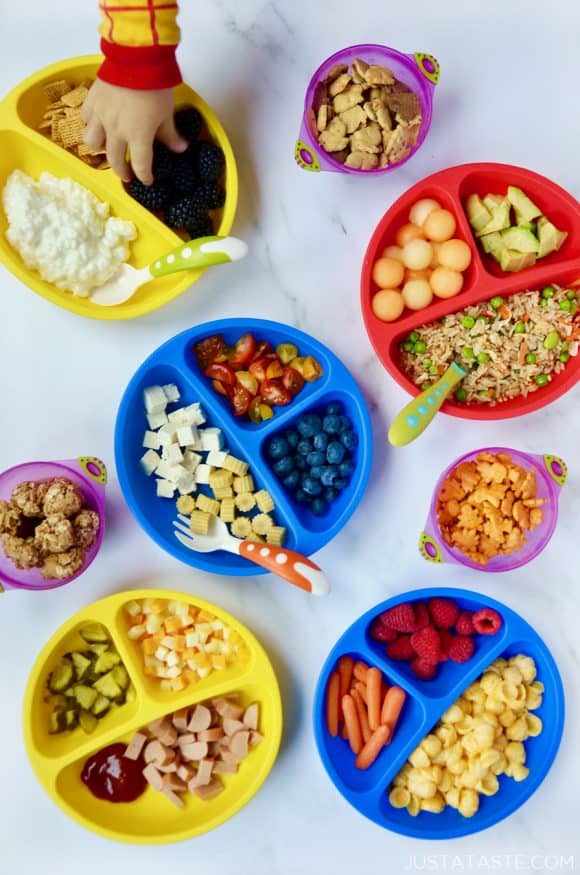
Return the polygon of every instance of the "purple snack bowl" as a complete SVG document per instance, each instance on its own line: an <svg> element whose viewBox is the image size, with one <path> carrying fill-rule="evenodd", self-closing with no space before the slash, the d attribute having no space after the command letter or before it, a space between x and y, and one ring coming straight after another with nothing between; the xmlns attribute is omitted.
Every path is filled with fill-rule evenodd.
<svg viewBox="0 0 580 875"><path fill-rule="evenodd" d="M539 455L531 454L504 447L485 447L462 456L449 465L439 478L434 490L428 518L419 541L420 552L426 560L435 563L449 562L463 565L480 571L499 572L512 570L522 566L534 559L547 545L554 532L558 516L558 503L560 490L567 480L567 466L561 458L550 454ZM509 454L514 463L527 470L532 470L536 473L537 487L536 497L546 499L547 503L542 506L543 522L531 532L526 532L526 542L523 548L512 554L493 557L485 566L472 561L460 551L448 545L442 536L436 514L437 500L444 481L453 469L462 462L475 460L478 455L483 452Z"/></svg>
<svg viewBox="0 0 580 875"><path fill-rule="evenodd" d="M311 79L306 93L303 118L299 138L296 143L294 155L297 163L302 169L318 172L323 171L341 172L358 176L374 177L397 169L409 160L423 144L432 122L433 90L439 79L440 64L433 56L425 53L404 54L392 48L375 44L361 44L342 49L327 59L316 71ZM317 87L337 64L350 64L358 58L368 63L388 67L397 79L410 87L418 97L421 106L422 122L417 141L405 158L394 164L372 170L362 170L348 167L335 159L320 146L316 134L312 108Z"/></svg>
<svg viewBox="0 0 580 875"><path fill-rule="evenodd" d="M76 484L82 492L87 508L98 512L100 524L95 543L85 554L85 561L81 569L73 575L63 580L44 580L39 568L27 569L19 569L5 555L0 544L0 592L11 589L20 589L36 591L52 589L70 583L82 574L94 560L102 544L105 526L105 485L107 481L107 472L104 463L97 458L85 456L74 460L47 462L30 462L13 467L0 474L0 499L9 500L15 487L23 481L38 481L64 477Z"/></svg>

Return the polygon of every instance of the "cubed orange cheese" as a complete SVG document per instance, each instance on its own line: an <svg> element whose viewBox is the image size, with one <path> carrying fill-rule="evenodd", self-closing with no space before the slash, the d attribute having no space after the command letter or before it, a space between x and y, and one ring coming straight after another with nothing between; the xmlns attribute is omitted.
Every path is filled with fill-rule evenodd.
<svg viewBox="0 0 580 875"><path fill-rule="evenodd" d="M182 675L178 677L171 680L171 687L173 691L178 692L184 690L187 686L187 681Z"/></svg>
<svg viewBox="0 0 580 875"><path fill-rule="evenodd" d="M197 622L211 622L215 620L215 616L208 612L200 608L197 619Z"/></svg>
<svg viewBox="0 0 580 875"><path fill-rule="evenodd" d="M198 676L196 672L189 669L185 669L182 676L186 681L188 685L196 684L198 680Z"/></svg>
<svg viewBox="0 0 580 875"><path fill-rule="evenodd" d="M154 613L159 614L165 611L167 603L165 600L159 599L155 599L151 605L151 612Z"/></svg>
<svg viewBox="0 0 580 875"><path fill-rule="evenodd" d="M175 635L173 638L174 646L174 650L178 652L183 652L186 648L186 641L185 636L181 635Z"/></svg>
<svg viewBox="0 0 580 875"><path fill-rule="evenodd" d="M184 660L188 660L193 659L196 653L197 652L195 648L185 648L182 653L182 656Z"/></svg>
<svg viewBox="0 0 580 875"><path fill-rule="evenodd" d="M177 616L172 616L167 618L164 622L165 629L168 633L180 631L183 628L182 623L182 618Z"/></svg>
<svg viewBox="0 0 580 875"><path fill-rule="evenodd" d="M211 664L214 669L226 669L226 660L224 654L211 654Z"/></svg>
<svg viewBox="0 0 580 875"><path fill-rule="evenodd" d="M143 640L142 645L144 654L149 655L153 655L158 647L158 644L154 637L150 637Z"/></svg>
<svg viewBox="0 0 580 875"><path fill-rule="evenodd" d="M210 662L208 656L204 653L201 652L193 654L192 661L198 668L210 668Z"/></svg>

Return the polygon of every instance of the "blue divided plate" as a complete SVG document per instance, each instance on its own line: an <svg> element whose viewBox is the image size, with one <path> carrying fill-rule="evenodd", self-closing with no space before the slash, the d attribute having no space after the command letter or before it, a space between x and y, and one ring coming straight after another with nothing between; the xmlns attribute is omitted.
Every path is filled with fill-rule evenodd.
<svg viewBox="0 0 580 875"><path fill-rule="evenodd" d="M207 425L219 427L223 433L226 446L232 453L248 462L257 488L268 489L277 507L274 513L277 523L288 528L285 546L308 556L320 549L340 531L358 506L367 485L372 463L372 429L367 405L354 379L339 359L326 347L310 336L290 326L266 320L236 318L202 324L179 334L157 349L141 366L131 380L123 396L118 413L115 434L115 457L120 486L129 507L142 527L159 546L187 565L218 574L238 576L266 573L263 569L236 555L220 551L212 553L196 553L181 545L174 536L172 523L177 514L174 501L156 497L154 477L146 477L139 464L143 434L147 426L143 402L143 389L154 384L176 383L181 391L181 405L199 401L207 417ZM193 351L194 344L214 334L222 334L226 343L232 345L244 332L252 332L258 340L268 340L274 347L283 342L295 343L301 355L312 355L321 363L324 374L317 382L307 384L287 407L275 407L275 417L259 424L235 417L228 401L213 390L211 382L199 369ZM322 517L316 517L306 507L295 502L274 474L265 455L265 441L292 425L300 414L336 401L341 403L359 438L354 460L356 467L348 486Z"/></svg>
<svg viewBox="0 0 580 875"><path fill-rule="evenodd" d="M547 774L557 754L563 731L565 708L564 690L557 667L547 647L531 626L507 606L468 590L433 588L407 592L381 603L358 619L340 638L323 666L317 687L314 706L314 728L317 746L325 768L334 784L347 801L361 813L384 828L403 835L425 839L448 839L472 834L492 826L514 812L533 794ZM545 686L542 706L534 712L544 723L541 734L524 742L530 775L520 783L504 775L499 778L500 788L495 796L480 796L480 810L472 818L465 818L448 805L440 815L424 812L413 818L405 809L395 809L388 801L388 791L392 781L421 740L431 731L442 715L470 684L477 679L496 658L513 656L520 653L531 656L537 665L537 677ZM462 609L474 611L484 607L495 608L503 617L503 627L496 636L475 636L476 648L473 659L464 665L448 662L440 665L437 678L431 681L421 681L415 678L407 664L390 660L385 653L385 646L371 641L367 631L373 619L386 609L403 602L429 598L434 596L445 596L455 599ZM339 658L349 654L381 669L389 684L397 684L408 693L391 745L385 748L371 767L365 771L357 770L348 742L339 737L333 739L326 730L325 697L327 682Z"/></svg>

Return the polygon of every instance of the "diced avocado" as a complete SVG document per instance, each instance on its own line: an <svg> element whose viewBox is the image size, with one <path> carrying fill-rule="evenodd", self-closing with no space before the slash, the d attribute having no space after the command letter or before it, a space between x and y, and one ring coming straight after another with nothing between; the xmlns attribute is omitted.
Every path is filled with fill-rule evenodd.
<svg viewBox="0 0 580 875"><path fill-rule="evenodd" d="M48 683L49 689L54 692L62 692L72 683L74 674L73 668L70 662L62 661L50 675Z"/></svg>
<svg viewBox="0 0 580 875"><path fill-rule="evenodd" d="M75 728L78 724L78 712L75 710L67 710L69 711L59 713L64 713L65 718L66 722L66 729L71 730Z"/></svg>
<svg viewBox="0 0 580 875"><path fill-rule="evenodd" d="M487 194L483 199L483 203L490 212L491 213L494 208L502 204L505 200L505 196L497 194Z"/></svg>
<svg viewBox="0 0 580 875"><path fill-rule="evenodd" d="M501 232L493 232L480 238L480 241L485 252L499 258L499 256L505 247L503 242Z"/></svg>
<svg viewBox="0 0 580 875"><path fill-rule="evenodd" d="M532 252L524 253L506 249L502 253L500 263L502 270L506 271L515 272L519 271L534 264L536 260L536 254Z"/></svg>
<svg viewBox="0 0 580 875"><path fill-rule="evenodd" d="M121 665L117 665L112 669L111 674L116 682L120 686L122 690L126 690L129 685L129 676L126 669Z"/></svg>
<svg viewBox="0 0 580 875"><path fill-rule="evenodd" d="M81 708L86 710L90 710L94 704L98 696L98 692L93 688L85 685L77 684L74 689L75 691L75 698Z"/></svg>
<svg viewBox="0 0 580 875"><path fill-rule="evenodd" d="M507 199L503 199L502 203L497 205L492 209L490 222L482 229L476 232L476 236L480 237L486 234L497 231L501 231L510 227L510 214L511 208Z"/></svg>
<svg viewBox="0 0 580 875"><path fill-rule="evenodd" d="M476 194L472 194L467 198L466 205L466 210L471 227L477 232L487 225L491 220L491 213L484 204L480 197Z"/></svg>
<svg viewBox="0 0 580 875"><path fill-rule="evenodd" d="M110 671L113 667L118 666L121 662L121 657L115 652L111 650L105 650L97 659L94 665L94 670L95 674L104 674Z"/></svg>
<svg viewBox="0 0 580 875"><path fill-rule="evenodd" d="M57 734L66 730L66 712L58 710L53 712L49 715L48 728L49 734Z"/></svg>
<svg viewBox="0 0 580 875"><path fill-rule="evenodd" d="M98 656L105 652L109 649L109 643L102 643L98 644L90 644L89 647L90 651Z"/></svg>
<svg viewBox="0 0 580 875"><path fill-rule="evenodd" d="M546 256L555 251L558 251L568 236L567 232L561 231L554 226L546 217L542 216L538 219L537 226L537 230L539 241L539 246L538 257L541 258Z"/></svg>
<svg viewBox="0 0 580 875"><path fill-rule="evenodd" d="M105 715L109 709L111 704L110 700L105 696L99 694L94 704L91 709L93 715L99 718Z"/></svg>
<svg viewBox="0 0 580 875"><path fill-rule="evenodd" d="M97 726L98 722L97 718L90 712L85 710L81 710L79 714L79 724L86 734L91 734Z"/></svg>
<svg viewBox="0 0 580 875"><path fill-rule="evenodd" d="M501 236L506 248L512 250L522 253L530 253L528 252L538 253L539 249L539 242L535 235L530 231L526 229L518 227L513 227L503 231Z"/></svg>
<svg viewBox="0 0 580 875"><path fill-rule="evenodd" d="M109 643L110 638L104 626L98 623L90 623L80 629L80 634L87 643Z"/></svg>
<svg viewBox="0 0 580 875"><path fill-rule="evenodd" d="M67 710L69 703L66 695L59 693L56 694L51 694L44 697L44 701L52 706L56 710Z"/></svg>
<svg viewBox="0 0 580 875"><path fill-rule="evenodd" d="M528 222L542 215L542 211L534 204L520 188L513 186L508 186L507 199L517 212L518 218Z"/></svg>
<svg viewBox="0 0 580 875"><path fill-rule="evenodd" d="M112 671L100 677L95 683L94 687L100 694L110 699L118 699L122 694L122 690L113 675Z"/></svg>
<svg viewBox="0 0 580 875"><path fill-rule="evenodd" d="M77 680L81 679L91 664L91 660L82 653L77 651L70 654L72 662L73 663Z"/></svg>

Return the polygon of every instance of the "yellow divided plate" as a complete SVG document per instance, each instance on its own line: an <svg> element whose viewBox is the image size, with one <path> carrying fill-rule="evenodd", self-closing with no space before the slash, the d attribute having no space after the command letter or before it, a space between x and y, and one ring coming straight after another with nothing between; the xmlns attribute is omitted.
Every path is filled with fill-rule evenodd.
<svg viewBox="0 0 580 875"><path fill-rule="evenodd" d="M277 680L266 653L252 634L231 615L210 603L189 595L165 590L136 590L118 594L96 602L76 614L53 635L36 660L26 690L23 712L24 737L28 756L39 781L49 795L65 813L86 828L109 839L136 844L159 844L185 840L209 831L232 817L256 794L270 772L278 753L283 723L281 700ZM95 798L79 779L86 758L114 742L128 742L136 731L164 715L215 696L225 695L239 691L244 705L256 700L260 705L260 731L265 735L260 744L251 750L235 775L221 775L226 790L208 802L186 794L184 809L177 809L163 795L148 788L137 801L130 803L112 803ZM208 611L241 635L247 648L248 656L224 670L216 671L180 693L161 691L157 679L144 676L140 645L127 637L128 625L124 607L130 600L156 598L180 601ZM78 631L87 622L100 622L106 627L129 673L136 692L135 700L116 708L100 720L94 733L88 736L79 728L67 733L49 736L47 728L50 706L44 703L47 678L52 668L67 651L86 647Z"/></svg>
<svg viewBox="0 0 580 875"><path fill-rule="evenodd" d="M103 58L97 55L69 59L44 68L12 90L0 104L0 191L12 170L19 169L36 178L45 170L61 177L70 177L110 204L114 215L135 222L139 236L131 245L130 264L137 268L144 267L180 244L182 239L130 196L112 170L100 170L89 166L36 130L47 107L47 100L43 90L44 84L63 78L75 84L86 78L94 78ZM176 273L143 286L128 302L114 307L103 307L59 289L43 280L36 271L27 268L17 252L10 246L5 237L6 218L0 206L0 259L13 274L35 292L65 309L82 316L105 320L118 320L134 318L155 310L177 297L201 277L203 270ZM209 106L189 87L183 84L175 90L175 105L190 104L200 110L211 138L220 145L225 155L225 178L226 202L219 214L219 227L215 229L216 234L226 235L231 231L238 200L238 178L236 164L231 145L221 124Z"/></svg>

